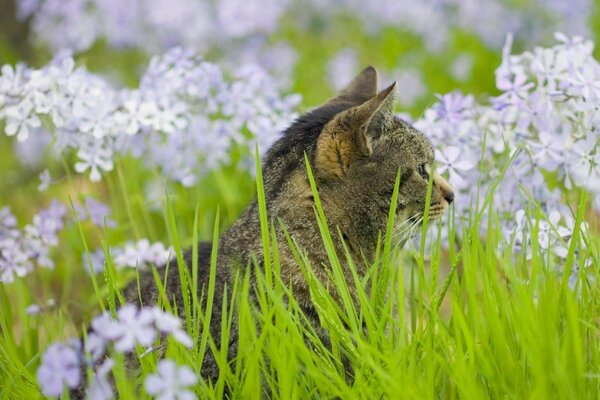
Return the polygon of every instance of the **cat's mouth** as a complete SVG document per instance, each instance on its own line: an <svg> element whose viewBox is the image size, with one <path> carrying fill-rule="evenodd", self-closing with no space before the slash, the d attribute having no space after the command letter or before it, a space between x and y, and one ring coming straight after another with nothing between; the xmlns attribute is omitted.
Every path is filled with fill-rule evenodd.
<svg viewBox="0 0 600 400"><path fill-rule="evenodd" d="M438 204L432 204L429 209L429 219L430 221L434 221L440 219L443 214L445 213L447 206L440 203L436 203Z"/></svg>

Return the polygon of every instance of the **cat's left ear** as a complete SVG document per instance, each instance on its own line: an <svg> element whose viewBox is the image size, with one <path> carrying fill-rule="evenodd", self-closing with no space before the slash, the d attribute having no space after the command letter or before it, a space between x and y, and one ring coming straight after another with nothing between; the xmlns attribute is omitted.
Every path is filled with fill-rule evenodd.
<svg viewBox="0 0 600 400"><path fill-rule="evenodd" d="M372 151L371 143L384 133L393 118L395 82L374 97L360 105L348 109L340 113L324 127L317 141L315 164L321 175L343 177L352 163L358 159L370 156Z"/></svg>
<svg viewBox="0 0 600 400"><path fill-rule="evenodd" d="M377 94L378 82L378 72L374 67L368 66L360 73L345 87L334 97L327 101L325 104L346 103L350 103L357 105L369 100Z"/></svg>

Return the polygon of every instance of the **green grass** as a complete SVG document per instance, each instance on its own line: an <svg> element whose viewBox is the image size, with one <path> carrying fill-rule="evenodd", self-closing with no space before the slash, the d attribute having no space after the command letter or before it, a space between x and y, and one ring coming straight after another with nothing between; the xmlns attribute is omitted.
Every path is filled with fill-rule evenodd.
<svg viewBox="0 0 600 400"><path fill-rule="evenodd" d="M36 190L38 170L23 168L11 150L13 141L0 133L0 206L9 205L23 225L54 196L67 205L89 193L109 204L118 227L102 231L86 222L73 224L61 234L60 246L52 255L57 264L54 270L37 269L30 275L11 284L0 284L0 399L42 399L34 374L48 344L84 334L89 321L103 309L114 311L121 304L119 289L136 278L134 271L116 271L111 262L104 273L92 278L83 271L82 258L91 250L121 245L124 241L145 238L173 245L180 259L182 250L192 247L194 255L190 271L180 270L178 276L191 293L197 293L197 240L214 240L230 225L256 192L261 204L261 228L266 268L257 271L258 303L249 303L249 277L240 274L224 305L221 341L226 343L234 313L240 319L240 354L229 367L225 349L218 350L207 332L213 316L195 295L184 306L185 326L196 345L189 351L170 339L163 355L198 370L206 351L216 352L223 374L213 385L201 381L194 389L199 398L221 398L227 389L237 398L257 398L268 388L273 398L354 398L533 399L560 398L600 398L600 299L598 283L582 271L575 290L568 289L567 275L557 276L559 266L534 244L531 260L498 245L503 241L492 205L493 192L481 193L480 208L461 218L450 213L446 243L439 239L429 251L396 249L390 235L382 235L380 249L366 279L356 281L360 296L358 307L350 301L340 268L347 254L336 254L330 241L338 232L329 230L321 209L316 209L341 303L336 302L315 278L302 249L295 249L295 257L310 284L322 325L331 332L331 349L322 345L279 274L279 261L274 234L277 221L267 221L261 183L229 166L209 174L193 189L165 183L168 200L161 204L147 200L142 185L161 173L146 170L134 159L122 158L100 184L90 184L87 178L69 172L67 160L46 160L44 164L61 182L42 195ZM425 53L417 39L391 28L372 36L360 29L345 29L346 36L331 33L341 26L336 22L302 32L284 28L272 40L286 39L300 52L292 90L305 96L304 106L317 104L332 94L325 80L325 64L332 55L350 45L359 49L360 62L384 69L406 66L422 70L430 94L458 89L478 95L494 91L493 71L499 63L499 52L487 49L477 37L456 31L447 50L437 55ZM109 50L101 42L76 59L96 72L108 72L123 84L135 86L147 55ZM114 371L120 398L144 398L146 392L136 393L144 378L128 379L121 359L117 359ZM596 266L600 257L600 239L594 234L581 234L577 229L565 270L573 265L577 240L587 244L583 257L590 257ZM473 75L465 82L458 82L448 74L448 64L462 51L474 56ZM21 52L4 38L0 39L0 63L17 61ZM161 355L152 351L141 358L142 375L154 372ZM44 304L51 297L57 304L36 316L28 316L24 310L32 303ZM28 62L39 67L49 60L48 52L30 48ZM582 194L575 194L576 216L583 219L588 199ZM349 359L356 378L348 382L341 358ZM418 115L433 96L427 96L409 110ZM531 202L527 215L539 216L540 205ZM163 308L175 312L166 296L160 296ZM496 227L480 235L482 223ZM436 225L427 228L442 238L441 229ZM210 272L214 276L217 259L212 258ZM342 27L353 27L355 23L341 20ZM211 288L204 295L211 304ZM600 24L593 24L598 39ZM597 6L593 19L600 19ZM157 288L165 286L157 277Z"/></svg>
<svg viewBox="0 0 600 400"><path fill-rule="evenodd" d="M257 303L249 302L249 275L241 273L228 294L223 313L222 343L226 343L234 314L239 321L241 350L231 366L226 362L227 349L217 349L206 328L211 323L211 314L194 295L184 306L185 326L196 345L189 351L170 338L164 356L198 370L206 350L215 352L222 368L221 378L212 384L201 382L194 389L200 398L221 398L227 390L236 398L257 398L267 389L273 398L597 398L600 394L599 285L582 273L574 291L556 273L558 266L534 245L530 261L499 246L503 236L497 227L480 236L485 210L492 227L496 217L491 207L493 191L482 195L482 207L461 221L449 212L448 251L443 251L439 239L429 250L398 250L389 235L383 235L378 255L364 280L353 274L360 294L358 307L351 301L341 268L347 254L336 254L331 239L338 232L330 231L316 194L316 210L338 295L333 297L315 276L302 250L288 237L299 265L309 283L321 324L331 332L331 348L322 344L291 294L290 288L280 279L274 220L268 222L260 178L257 183L266 268L256 268ZM46 345L78 334L102 307L114 311L122 302L119 289L132 275L115 270L111 263L95 282L83 272L77 254L100 243L106 250L131 231L141 236L150 235L148 220L156 219L158 213L145 209L135 190L129 190L137 179L135 167L126 175L110 174L111 198L123 199L128 206L116 212L121 228L102 232L78 222L63 234L60 260L55 271L37 270L24 280L0 287L0 399L41 398L34 375ZM221 210L204 211L199 202L179 208L181 194L174 188L163 206L163 223L154 222L153 230L173 244L180 262L182 251L200 238L217 240L224 226ZM117 389L123 398L140 398L137 389L144 379L129 379L120 357L114 369ZM54 296L59 306L37 316L26 316L25 309L30 303ZM195 277L199 273L196 255L190 270L180 268L179 277L191 293L195 293ZM576 231L574 243L585 239L589 255L596 261L600 247L597 237ZM161 356L151 351L141 359L142 376L154 372ZM162 290L164 282L157 281L164 309L176 312ZM343 358L349 360L355 376L353 382L347 379ZM577 217L581 219L587 203L586 196L580 195ZM214 278L217 259L213 256L209 273ZM532 203L528 215L539 215L539 207ZM212 283L204 294L212 304ZM566 268L574 261L572 244ZM428 227L441 236L439 225ZM204 221L206 215L215 216L212 222ZM394 227L390 216L388 232Z"/></svg>

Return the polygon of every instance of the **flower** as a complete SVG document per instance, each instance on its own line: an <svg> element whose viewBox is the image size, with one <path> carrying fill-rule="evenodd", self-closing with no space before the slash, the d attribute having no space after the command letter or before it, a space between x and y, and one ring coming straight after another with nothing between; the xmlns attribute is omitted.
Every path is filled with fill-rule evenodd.
<svg viewBox="0 0 600 400"><path fill-rule="evenodd" d="M114 365L114 361L109 358L104 361L96 370L92 378L86 393L86 398L89 400L108 400L114 397L111 384L108 379L108 375L111 371Z"/></svg>
<svg viewBox="0 0 600 400"><path fill-rule="evenodd" d="M6 135L11 136L16 135L18 141L24 141L28 138L31 128L36 128L41 126L41 122L37 115L33 113L33 106L29 101L25 100L18 105L7 107L4 112L6 119L6 124L5 131Z"/></svg>
<svg viewBox="0 0 600 400"><path fill-rule="evenodd" d="M174 338L188 348L192 346L193 342L186 332L181 328L181 321L180 319L157 308L152 309L157 329L164 333L172 334Z"/></svg>
<svg viewBox="0 0 600 400"><path fill-rule="evenodd" d="M187 347L192 345L191 339L180 327L180 321L175 317L170 315L156 307L138 308L131 304L127 304L117 311L117 319L112 318L108 313L104 313L94 319L91 324L92 328L90 347L86 347L90 353L97 356L103 352L109 342L115 342L115 350L122 353L132 351L137 344L147 348L157 338L160 333L172 334L175 339Z"/></svg>
<svg viewBox="0 0 600 400"><path fill-rule="evenodd" d="M461 171L463 174L467 171L471 170L475 165L457 146L449 146L441 150L436 150L436 154L437 172L441 174L448 171L449 177L449 183L454 186L461 188L463 183L463 179L461 176Z"/></svg>
<svg viewBox="0 0 600 400"><path fill-rule="evenodd" d="M151 244L148 239L142 239L137 242L127 242L123 248L117 248L113 249L114 259L115 265L120 268L128 267L133 268L144 268L147 263L152 263L158 266L164 266L174 252L169 248L167 249L163 244L158 242Z"/></svg>
<svg viewBox="0 0 600 400"><path fill-rule="evenodd" d="M85 207L88 215L92 223L99 227L103 228L106 220L106 226L112 228L116 226L116 223L110 217L110 208L105 204L89 196L86 196L85 201Z"/></svg>
<svg viewBox="0 0 600 400"><path fill-rule="evenodd" d="M38 186L38 190L42 192L46 191L52 182L52 177L51 179L50 173L48 169L44 169L40 175L39 174L40 183Z"/></svg>
<svg viewBox="0 0 600 400"><path fill-rule="evenodd" d="M157 399L164 400L191 400L197 398L195 394L187 388L195 384L198 379L191 368L184 366L177 366L175 362L168 359L160 361L157 368L157 374L150 374L145 378L144 386L148 394L156 396Z"/></svg>
<svg viewBox="0 0 600 400"><path fill-rule="evenodd" d="M80 346L78 341L72 341L68 344L58 343L50 345L42 357L42 362L37 371L37 379L44 395L52 397L57 397L61 395L65 389L65 385L70 388L74 388L79 385L81 378L81 374L79 358Z"/></svg>
<svg viewBox="0 0 600 400"><path fill-rule="evenodd" d="M153 325L154 321L154 317L151 310L143 308L139 310L134 305L128 304L121 308L117 313L117 320L110 319L106 313L92 321L92 327L94 331L105 339L114 341L116 350L120 352L128 352L133 350L136 344L143 346L148 346L156 339L156 330Z"/></svg>

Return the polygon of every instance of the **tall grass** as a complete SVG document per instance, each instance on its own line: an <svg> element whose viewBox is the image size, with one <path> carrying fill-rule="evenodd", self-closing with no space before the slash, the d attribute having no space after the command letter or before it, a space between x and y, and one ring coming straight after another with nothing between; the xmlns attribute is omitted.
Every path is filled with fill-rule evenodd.
<svg viewBox="0 0 600 400"><path fill-rule="evenodd" d="M392 207L386 234L382 234L379 249L365 279L358 276L349 254L337 254L332 240L338 232L329 229L312 177L311 182L316 202L315 212L329 259L337 296L333 296L316 277L304 253L287 234L287 240L309 285L321 325L329 331L331 344L324 345L293 296L289 285L281 279L276 233L279 221L268 221L259 164L257 186L263 244L263 269L254 265L255 283L251 285L250 270L238 274L223 303L221 343L227 343L233 318L239 321L239 354L228 364L226 348L218 349L207 328L211 324L217 259L214 251L209 268L198 265L196 240L210 237L202 207L186 205L185 217L178 216L180 199L169 197L163 208L164 224L178 260L166 268L178 268L182 286L193 295L184 304L185 325L195 344L191 351L172 340L154 350L138 349L142 373L137 379L126 374L123 357L117 357L114 371L116 386L121 398L143 398L148 395L140 389L144 375L154 372L159 359L166 357L199 370L206 350L213 352L222 370L218 382L200 382L194 389L200 398L222 398L226 392L234 398L328 398L358 399L383 398L570 398L600 398L600 299L597 283L582 272L574 290L568 286L568 274L557 276L558 266L534 243L529 259L502 245L503 239L492 205L493 191L482 194L481 208L472 210L472 215L459 220L450 209L446 249L442 249L440 225L423 226L423 239L425 229L433 230L438 239L431 246L413 250L399 249L392 239L395 211ZM105 308L114 312L123 302L119 289L126 279L109 261L105 273L83 284L90 290L78 316L71 312L66 291L84 277L73 265L60 265L56 271L39 271L30 279L52 281L56 288L36 287L62 294L60 307L37 316L28 316L24 309L35 299L32 289L23 279L0 287L0 399L33 399L42 397L34 378L40 354L48 343L83 332L91 314ZM132 187L137 176L120 174L114 185L123 197L130 231L148 233L151 219ZM597 261L600 248L597 238L576 229L566 269L572 265L578 240L586 240L586 251ZM79 243L78 249L88 249L89 229L78 223L68 243ZM209 307L197 295L197 275L209 272L211 282L202 295ZM162 307L177 313L164 291L165 283L155 274ZM224 224L217 210L211 234L215 249ZM192 242L192 265L184 268L182 252ZM110 261L111 235L107 230L100 239ZM587 200L582 193L576 217L582 220ZM349 297L348 284L357 286L358 305ZM341 268L350 268L355 282L345 282ZM529 212L531 219L540 213L539 205L532 203ZM481 235L483 222L491 228ZM398 196L398 180L393 196Z"/></svg>

